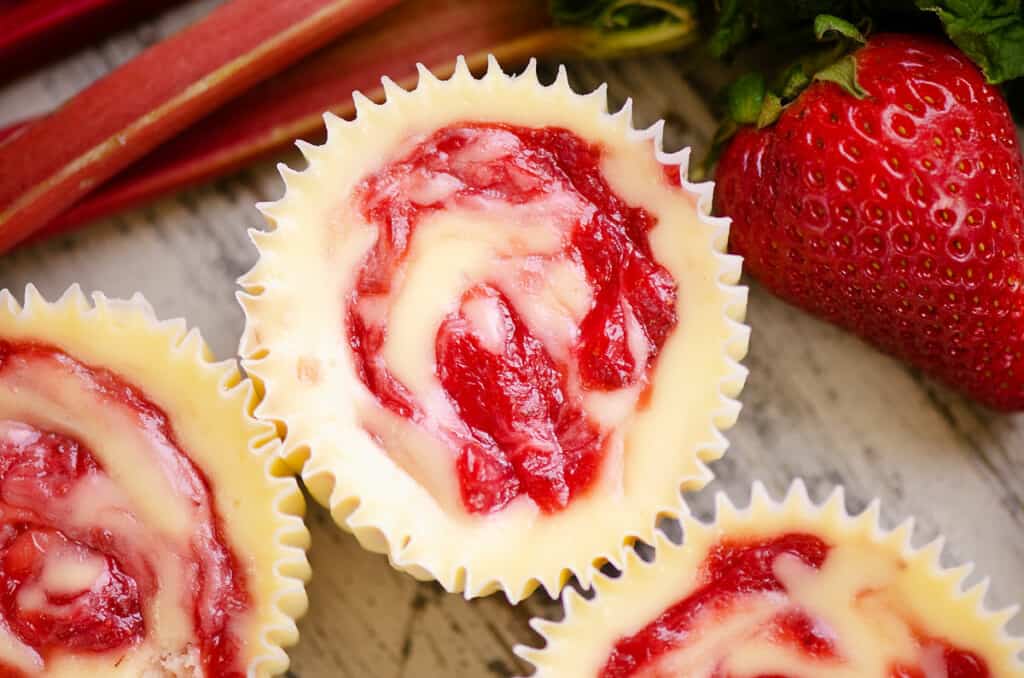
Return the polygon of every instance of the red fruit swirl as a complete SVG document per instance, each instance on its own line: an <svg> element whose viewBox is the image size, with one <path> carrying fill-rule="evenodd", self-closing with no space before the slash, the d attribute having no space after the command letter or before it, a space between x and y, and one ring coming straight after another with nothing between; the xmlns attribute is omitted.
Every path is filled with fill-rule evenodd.
<svg viewBox="0 0 1024 678"><path fill-rule="evenodd" d="M545 512L558 512L589 487L598 474L608 433L583 410L582 397L586 391L616 391L646 380L660 350L676 324L677 281L655 260L647 234L656 221L646 210L629 205L611 190L601 168L602 150L565 129L519 127L501 124L465 123L442 128L360 183L355 195L363 217L377 228L377 240L365 259L345 310L348 338L360 378L383 406L441 436L458 455L456 465L462 502L471 513L495 512L525 493ZM565 232L560 253L545 258L566 260L584 268L594 303L576 328L576 339L567 358L556 358L529 326L511 291L498 280L480 280L467 290L436 333L436 374L464 427L442 424L390 371L381 353L388 331L387 320L363 311L375 298L387 302L394 281L403 275L415 230L424 219L446 210L486 212L494 207L537 218L529 209L554 196L562 196L580 206L577 220ZM497 348L482 339L465 310L473 302L488 304L501 326L503 341ZM441 180L446 187L443 197L424 199L416 187ZM638 358L636 345L645 346Z"/></svg>
<svg viewBox="0 0 1024 678"><path fill-rule="evenodd" d="M690 638L700 638L700 625L712 624L734 612L745 596L769 593L786 594L786 586L775 576L775 560L784 554L798 559L807 566L820 570L832 547L818 537L810 534L790 533L768 539L753 541L723 541L713 547L702 565L699 577L702 584L691 594L673 605L637 633L618 640L599 674L600 678L626 678L643 675L647 678L677 678L657 671L658 660L685 645ZM830 630L799 607L792 604L775 615L756 635L801 651L818 668L842 660ZM936 639L918 637L919 642L924 651L940 652L950 678L991 678L986 663L980 657ZM890 678L926 678L919 667L893 666ZM764 674L752 677L731 675L719 667L711 678L795 678L777 674Z"/></svg>
<svg viewBox="0 0 1024 678"><path fill-rule="evenodd" d="M137 517L113 520L83 513L77 497L109 494L112 480L90 449L71 436L39 429L27 422L0 420L0 624L47 663L51 655L102 653L128 650L146 639L146 607L162 585L156 575L158 558L183 557L179 548L173 555L152 551L152 539L145 549L130 536ZM90 367L52 347L0 341L0 380L8 369L24 369L43 364L85 384L99 407L125 408L152 442L155 453L166 457L152 460L175 474L175 484L210 520L195 525L189 550L180 565L190 586L183 604L190 607L202 668L208 678L234 678L246 675L239 653L241 640L235 636L231 624L250 607L245 576L234 553L228 546L207 479L178 444L168 416L135 387L107 370ZM69 566L90 572L86 579L69 582L61 573ZM23 674L0 661L0 675L16 677Z"/></svg>

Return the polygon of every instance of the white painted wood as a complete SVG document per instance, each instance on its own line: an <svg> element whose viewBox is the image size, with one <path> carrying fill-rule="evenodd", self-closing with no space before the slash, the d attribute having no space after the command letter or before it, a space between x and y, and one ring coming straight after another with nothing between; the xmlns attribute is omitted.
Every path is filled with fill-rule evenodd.
<svg viewBox="0 0 1024 678"><path fill-rule="evenodd" d="M993 576L992 601L1003 606L1024 597L1024 417L997 415L971 404L845 334L790 308L754 285L748 317L753 330L744 412L730 437L734 445L725 459L713 466L719 480L692 499L698 513L708 514L712 492L723 489L743 501L754 478L780 493L796 475L806 478L814 496L822 497L838 482L847 486L851 508L862 508L873 496L882 498L885 520L892 524L911 514L917 517L922 541L941 533L948 536L951 561L976 560L979 572ZM0 286L20 291L31 281L52 299L73 282L120 297L143 291L162 317L184 316L201 328L219 357L233 356L243 320L234 298L234 281L255 259L244 231L261 223L252 203L278 196L282 187L271 164L261 165L224 180L95 225L79 233L0 256ZM350 536L336 529L321 509L309 515L314 538L310 615L302 622L303 642L293 651L295 677L324 678L331 676L507 676L526 670L509 651L512 643L534 640L526 623L531 614L559 615L557 606L538 594L516 609L495 597L470 603L392 571L383 557L363 552ZM577 88L588 89L607 79L614 102L634 97L638 124L668 118L666 145L705 147L715 124L698 92L707 91L706 71L684 80L685 66L678 57L640 60L608 65L576 65L571 69ZM0 125L51 108L92 79L215 4L210 0L189 6L0 90Z"/></svg>

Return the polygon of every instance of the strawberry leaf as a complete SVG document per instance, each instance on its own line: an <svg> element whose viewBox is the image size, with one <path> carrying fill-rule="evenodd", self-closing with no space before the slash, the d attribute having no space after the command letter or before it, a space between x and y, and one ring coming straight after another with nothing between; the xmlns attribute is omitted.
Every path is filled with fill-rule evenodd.
<svg viewBox="0 0 1024 678"><path fill-rule="evenodd" d="M815 74L814 79L820 81L829 81L837 84L844 90L856 98L861 99L865 98L867 94L858 83L856 77L856 60L853 55L848 55Z"/></svg>
<svg viewBox="0 0 1024 678"><path fill-rule="evenodd" d="M776 89L782 99L789 100L793 99L804 89L810 84L811 78L808 74L808 70L803 63L797 63L792 65L784 71L778 80L778 85Z"/></svg>
<svg viewBox="0 0 1024 678"><path fill-rule="evenodd" d="M759 73L748 73L735 81L730 87L727 94L727 101L730 117L736 122L742 124L756 124L760 118L766 92L766 86L764 78Z"/></svg>
<svg viewBox="0 0 1024 678"><path fill-rule="evenodd" d="M834 15L823 14L816 17L814 23L814 29L815 37L819 42L831 37L837 37L840 39L848 39L862 44L866 41L862 32L853 24Z"/></svg>
<svg viewBox="0 0 1024 678"><path fill-rule="evenodd" d="M1021 0L915 0L920 9L933 12L939 17L950 39L979 65L990 83L999 83L1024 76L1024 11Z"/></svg>
<svg viewBox="0 0 1024 678"><path fill-rule="evenodd" d="M757 128L760 129L771 125L779 118L784 108L782 98L770 92L765 95L756 123Z"/></svg>
<svg viewBox="0 0 1024 678"><path fill-rule="evenodd" d="M840 30L840 22L857 32L855 26L864 20L903 14L913 9L913 0L720 0L717 23L707 45L713 56L721 58L729 55L757 35L791 47L795 41L813 45L815 41L814 31L816 18L822 15L829 15L834 24L825 24L826 28L857 41L852 33L848 34L845 26Z"/></svg>

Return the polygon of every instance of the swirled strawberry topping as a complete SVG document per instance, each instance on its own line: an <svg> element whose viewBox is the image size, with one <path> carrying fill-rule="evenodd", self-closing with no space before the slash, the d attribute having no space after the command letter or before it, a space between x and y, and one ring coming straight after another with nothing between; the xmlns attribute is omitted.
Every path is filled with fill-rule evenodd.
<svg viewBox="0 0 1024 678"><path fill-rule="evenodd" d="M38 391L59 398L81 387L94 408L115 408L139 429L155 464L191 509L187 534L171 535L143 523L122 483L131 483L137 478L102 463L97 455L67 430L49 430L32 416L32 407L0 406L0 635L6 636L5 647L16 647L18 662L0 653L0 676L45 674L48 662L58 655L124 653L146 642L153 631L155 600L162 590L178 590L184 618L192 621L194 639L188 644L197 650L203 675L212 678L245 676L234 621L249 608L246 578L227 542L208 481L179 445L168 416L136 387L109 371L88 366L49 346L0 341L0 388L15 394L36 375L49 384ZM177 582L161 580L164 572L173 572ZM92 418L97 412L80 411L74 417Z"/></svg>
<svg viewBox="0 0 1024 678"><path fill-rule="evenodd" d="M742 644L766 641L794 652L805 659L807 668L801 675L830 676L830 670L850 660L839 649L841 641L829 624L794 602L787 600L789 592L779 573L779 559L789 559L789 569L820 570L833 548L819 537L810 534L790 533L763 540L749 541L724 540L713 547L702 565L699 575L700 586L687 597L671 606L638 632L618 640L600 673L600 678L680 678L679 667L669 656L697 643L710 642L703 634L710 628L728 626L731 617L747 615L756 622L735 627L736 631L722 639L708 651L719 658L706 674L695 667L693 675L707 675L711 678L797 678L777 671L732 673L724 666L730 653ZM916 665L892 663L888 669L890 678L991 678L986 662L974 653L956 647L942 640L914 633L920 659ZM753 598L768 601L761 610L753 604ZM685 661L696 662L696 654Z"/></svg>
<svg viewBox="0 0 1024 678"><path fill-rule="evenodd" d="M634 403L676 322L677 282L654 258L648 235L656 219L642 208L629 205L612 190L602 169L602 149L561 128L530 128L488 123L465 123L445 127L417 142L409 152L363 180L355 195L364 219L378 232L346 303L347 334L360 379L384 407L432 432L454 450L462 503L470 513L493 513L524 494L545 512L560 511L595 482L606 448L610 426L589 412L583 401L589 393L614 393L635 388ZM489 228L485 220L497 214L523 232L510 234L508 251L495 258L493 271L467 281L435 334L435 372L453 413L447 417L434 411L436 404L422 402L390 368L382 350L389 334L388 309L401 284L417 229L446 213L456 213L469 220L468 230ZM585 310L570 319L568 329L558 334L537 327L536 311L521 293L558 266L578 271L589 296ZM539 222L555 234L555 246L532 247L528 234ZM484 238L485 232L464 232L465 238Z"/></svg>

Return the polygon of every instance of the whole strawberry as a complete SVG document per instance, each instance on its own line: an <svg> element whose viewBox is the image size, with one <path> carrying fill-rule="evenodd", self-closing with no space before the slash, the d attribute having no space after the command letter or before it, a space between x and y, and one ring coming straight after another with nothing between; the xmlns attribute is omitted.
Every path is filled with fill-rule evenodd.
<svg viewBox="0 0 1024 678"><path fill-rule="evenodd" d="M940 39L882 33L854 53L856 81L865 96L858 98L834 82L814 81L769 127L741 129L723 152L717 172L716 210L733 218L731 247L745 258L745 269L779 296L845 328L988 405L1001 409L1024 409L1024 176L1014 125L1004 99L965 55Z"/></svg>

